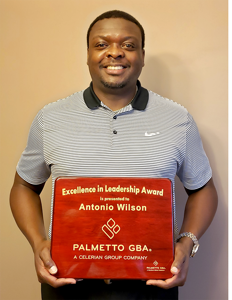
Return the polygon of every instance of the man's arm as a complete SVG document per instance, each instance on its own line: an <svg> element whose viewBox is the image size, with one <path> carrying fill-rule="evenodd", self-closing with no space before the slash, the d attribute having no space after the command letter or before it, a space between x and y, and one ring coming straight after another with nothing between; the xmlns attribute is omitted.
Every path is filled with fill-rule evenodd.
<svg viewBox="0 0 232 300"><path fill-rule="evenodd" d="M186 189L189 197L186 204L183 223L181 228L180 233L186 232L190 232L194 234L198 239L202 236L209 226L212 221L214 216L216 212L218 200L216 190L213 183L213 181L211 178L208 183L201 189L194 192ZM165 280L148 280L147 283L149 285L155 285L167 289L171 288L175 286L181 286L185 283L187 276L188 271L189 259L193 247L193 243L191 239L187 237L183 237L176 243L175 252L175 258L171 268L171 271L174 276L172 278Z"/></svg>
<svg viewBox="0 0 232 300"><path fill-rule="evenodd" d="M18 226L28 240L33 250L35 258L35 266L39 282L43 283L47 283L54 287L57 287L68 284L75 284L76 280L71 278L65 279L62 278L58 279L51 274L57 273L57 268L50 255L50 242L47 238L44 226L43 215L41 201L39 196L45 184L37 185L31 185L25 181L16 173L14 182L10 196L10 203L13 215Z"/></svg>

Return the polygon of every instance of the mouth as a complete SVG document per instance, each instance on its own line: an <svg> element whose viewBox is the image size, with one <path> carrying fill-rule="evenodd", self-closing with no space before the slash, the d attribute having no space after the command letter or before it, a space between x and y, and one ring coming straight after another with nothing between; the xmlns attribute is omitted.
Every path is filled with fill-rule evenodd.
<svg viewBox="0 0 232 300"><path fill-rule="evenodd" d="M126 68L125 66L120 65L116 66L111 65L104 67L109 70L120 70Z"/></svg>
<svg viewBox="0 0 232 300"><path fill-rule="evenodd" d="M125 64L124 64L117 62L119 63L112 63L114 62L108 63L110 62L102 64L101 63L100 68L102 68L110 70L120 70L125 69L129 66Z"/></svg>
<svg viewBox="0 0 232 300"><path fill-rule="evenodd" d="M124 74L125 70L129 67L128 66L121 64L106 64L102 65L102 67L108 75L118 76Z"/></svg>

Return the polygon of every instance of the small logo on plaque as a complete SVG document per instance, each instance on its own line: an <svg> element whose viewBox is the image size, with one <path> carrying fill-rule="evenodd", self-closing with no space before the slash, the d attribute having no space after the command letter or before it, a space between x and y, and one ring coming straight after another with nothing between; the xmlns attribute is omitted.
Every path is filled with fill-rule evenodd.
<svg viewBox="0 0 232 300"><path fill-rule="evenodd" d="M157 263L159 262L155 261L152 263L156 266L159 264Z"/></svg>
<svg viewBox="0 0 232 300"><path fill-rule="evenodd" d="M102 230L111 240L120 230L120 226L117 224L116 223L111 217L107 222L107 223L102 226Z"/></svg>

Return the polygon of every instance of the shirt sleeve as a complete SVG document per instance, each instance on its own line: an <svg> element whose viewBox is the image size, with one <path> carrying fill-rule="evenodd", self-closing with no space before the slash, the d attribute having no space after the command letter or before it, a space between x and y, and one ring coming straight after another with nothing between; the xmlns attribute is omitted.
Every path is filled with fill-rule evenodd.
<svg viewBox="0 0 232 300"><path fill-rule="evenodd" d="M43 133L43 114L42 109L34 119L32 124L30 130L26 147L22 154L17 166L16 170L20 177L29 183L34 185L38 185L43 183L49 178L51 173L50 166L46 164L44 157Z"/></svg>
<svg viewBox="0 0 232 300"><path fill-rule="evenodd" d="M191 115L189 113L189 120L186 131L186 146L184 159L177 173L177 177L178 176L185 187L190 190L194 190L202 187L209 181L212 176L212 171L210 166L209 161L204 150L198 129L196 124Z"/></svg>

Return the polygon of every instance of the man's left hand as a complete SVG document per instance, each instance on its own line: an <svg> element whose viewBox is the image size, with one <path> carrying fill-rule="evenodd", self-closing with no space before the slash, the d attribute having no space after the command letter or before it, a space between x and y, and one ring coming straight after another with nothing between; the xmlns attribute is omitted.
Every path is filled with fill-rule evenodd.
<svg viewBox="0 0 232 300"><path fill-rule="evenodd" d="M188 271L189 262L191 245L186 245L185 241L186 242L188 243L190 241L187 241L183 238L184 241L180 240L176 245L175 250L175 259L171 267L171 272L173 275L173 277L165 280L155 280L151 279L146 282L147 285L152 285L157 286L161 288L166 289L172 288L176 286L183 286L186 280Z"/></svg>

